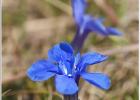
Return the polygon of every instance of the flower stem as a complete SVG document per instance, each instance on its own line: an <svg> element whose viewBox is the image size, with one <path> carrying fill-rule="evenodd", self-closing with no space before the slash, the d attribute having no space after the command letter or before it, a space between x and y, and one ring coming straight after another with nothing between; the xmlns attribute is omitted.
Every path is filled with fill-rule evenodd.
<svg viewBox="0 0 140 100"><path fill-rule="evenodd" d="M64 95L64 100L78 100L78 91L76 94L70 95Z"/></svg>
<svg viewBox="0 0 140 100"><path fill-rule="evenodd" d="M70 95L63 95L64 99L65 100L79 100L78 97L78 92L74 93L76 94ZM75 78L77 86L79 85L79 81L80 77L78 74L76 78Z"/></svg>
<svg viewBox="0 0 140 100"><path fill-rule="evenodd" d="M87 33L79 34L79 32L78 30L74 38L71 43L72 47L74 48L75 52L79 52L82 48L84 44L84 42L86 39L88 35L88 31ZM64 96L64 100L78 100L78 92L72 95L64 95L63 98ZM77 76L76 81L78 87L79 82L79 78L81 77Z"/></svg>
<svg viewBox="0 0 140 100"><path fill-rule="evenodd" d="M74 38L71 43L72 47L76 50L74 51L80 51L82 48L87 37L89 33L78 34L80 33L78 32L77 32Z"/></svg>

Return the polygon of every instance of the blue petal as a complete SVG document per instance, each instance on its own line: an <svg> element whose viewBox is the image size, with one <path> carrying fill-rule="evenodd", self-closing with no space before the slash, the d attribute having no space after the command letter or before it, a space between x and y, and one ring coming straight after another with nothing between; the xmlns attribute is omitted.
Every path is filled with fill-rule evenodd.
<svg viewBox="0 0 140 100"><path fill-rule="evenodd" d="M84 18L84 23L86 23L85 26L85 30L90 30L92 32L97 32L102 35L106 36L107 34L107 32L105 27L102 23L101 20L93 18L89 15L85 15Z"/></svg>
<svg viewBox="0 0 140 100"><path fill-rule="evenodd" d="M71 65L71 63L67 61L60 61L59 63L59 67L61 70L64 76L65 75L72 75L72 69L73 65Z"/></svg>
<svg viewBox="0 0 140 100"><path fill-rule="evenodd" d="M108 57L99 53L94 52L91 52L87 53L83 55L82 55L79 65L78 63L78 67L82 70L83 70L89 65L96 64L104 61L107 60Z"/></svg>
<svg viewBox="0 0 140 100"><path fill-rule="evenodd" d="M78 90L77 84L76 83L74 79L72 78L66 77L68 76L61 75L57 75L55 79L55 81L56 85L55 83L57 91L62 94L71 95L77 92Z"/></svg>
<svg viewBox="0 0 140 100"><path fill-rule="evenodd" d="M71 58L73 54L72 46L71 48L70 45L66 44L68 43L63 42L63 43L58 44L51 48L48 52L48 59L53 61L58 62L64 59L71 59Z"/></svg>
<svg viewBox="0 0 140 100"><path fill-rule="evenodd" d="M69 43L65 42L61 42L60 44L60 48L66 52L67 53L73 54L74 52L73 48L72 47Z"/></svg>
<svg viewBox="0 0 140 100"><path fill-rule="evenodd" d="M86 4L87 5L85 0L72 0L72 3L73 15L77 24L80 25L82 21L82 18L84 14L86 8Z"/></svg>
<svg viewBox="0 0 140 100"><path fill-rule="evenodd" d="M106 90L110 88L111 84L111 82L108 76L104 74L100 73L82 73L81 75L84 80L85 78L85 80L99 88Z"/></svg>
<svg viewBox="0 0 140 100"><path fill-rule="evenodd" d="M51 77L55 75L55 73L58 73L58 67L50 63L49 61L45 60L40 60L36 62L31 65L31 66L27 71L27 75L31 80L36 81L42 81L47 80Z"/></svg>
<svg viewBox="0 0 140 100"><path fill-rule="evenodd" d="M62 53L61 55L61 51L62 52L58 44L54 46L48 51L48 59L53 61L58 62L60 61Z"/></svg>
<svg viewBox="0 0 140 100"><path fill-rule="evenodd" d="M105 18L101 17L97 18L94 19L97 20L101 22L102 24L105 20Z"/></svg>
<svg viewBox="0 0 140 100"><path fill-rule="evenodd" d="M121 32L115 28L111 27L107 27L106 29L109 35L122 35L122 32Z"/></svg>
<svg viewBox="0 0 140 100"><path fill-rule="evenodd" d="M80 54L81 53L77 53L75 57L75 60L74 64L76 67L79 62L81 57Z"/></svg>

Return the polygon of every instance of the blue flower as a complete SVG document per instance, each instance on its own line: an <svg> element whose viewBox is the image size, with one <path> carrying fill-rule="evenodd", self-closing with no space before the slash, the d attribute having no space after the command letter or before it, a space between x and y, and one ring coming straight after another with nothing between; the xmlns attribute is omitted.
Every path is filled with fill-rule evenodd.
<svg viewBox="0 0 140 100"><path fill-rule="evenodd" d="M86 0L72 0L72 4L73 14L75 21L78 27L79 33L79 35L86 34L90 32L96 32L104 36L113 35L121 35L122 33L115 28L111 27L106 27L103 25L103 21L105 21L101 18L97 18L90 16L92 15L86 14L85 15L85 11L87 6Z"/></svg>
<svg viewBox="0 0 140 100"><path fill-rule="evenodd" d="M54 76L55 76L55 85L58 92L62 94L69 95L76 93L78 90L78 86L77 82L79 79L81 77L88 82L94 85L99 88L106 90L109 89L110 85L110 80L107 75L104 74L99 72L89 73L86 70L88 66L99 63L106 60L108 57L95 52L91 52L84 54L81 57L80 53L74 54L74 51L70 44L69 44L66 42L62 42L52 47L48 52L48 59L43 59L36 62L32 64L30 68L28 69L27 74L30 79L34 81L45 81Z"/></svg>

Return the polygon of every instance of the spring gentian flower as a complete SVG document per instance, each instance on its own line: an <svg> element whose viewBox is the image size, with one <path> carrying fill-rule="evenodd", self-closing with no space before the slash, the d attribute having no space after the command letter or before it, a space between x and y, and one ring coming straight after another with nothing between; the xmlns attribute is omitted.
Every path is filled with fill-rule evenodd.
<svg viewBox="0 0 140 100"><path fill-rule="evenodd" d="M52 47L48 52L48 59L43 59L36 62L32 64L30 68L28 69L27 74L30 79L34 81L45 81L54 76L55 76L55 85L58 92L62 94L69 95L76 93L78 90L78 86L77 81L80 76L85 80L93 85L94 85L99 88L107 90L110 86L110 81L108 77L104 74L99 72L89 73L86 70L89 65L91 65L99 63L106 60L107 58L108 57L95 52L92 52L84 54L81 57L80 53L78 53L75 55L74 56L74 51L70 44L69 44L66 42L62 42Z"/></svg>
<svg viewBox="0 0 140 100"><path fill-rule="evenodd" d="M105 27L103 24L103 20L104 22L103 18L97 18L90 16L92 15L86 14L85 15L85 11L87 6L86 0L72 0L72 4L73 14L75 21L78 27L79 33L78 33L79 35L86 34L90 32L96 32L104 36L113 35L121 35L122 33L115 28L111 27Z"/></svg>

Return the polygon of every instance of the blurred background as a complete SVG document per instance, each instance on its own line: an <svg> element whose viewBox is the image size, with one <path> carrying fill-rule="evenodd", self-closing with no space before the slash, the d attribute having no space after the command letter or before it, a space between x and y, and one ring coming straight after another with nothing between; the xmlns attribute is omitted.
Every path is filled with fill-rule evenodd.
<svg viewBox="0 0 140 100"><path fill-rule="evenodd" d="M46 58L48 49L52 47L53 45L62 41L66 41L71 42L76 32L76 27L72 15L70 0L3 0L2 18L3 32L2 38L3 48L3 71L2 92L2 96L3 100L62 100L62 95L58 94L55 90L53 79L48 80L50 81L39 83L33 82L27 78L26 73L27 68L35 61L39 59ZM105 25L110 25L116 27L124 33L121 37L115 37L111 36L106 38L98 35L95 33L91 33L87 39L83 48L82 53L89 51L95 51L99 52L103 54L109 55L110 59L105 62L92 66L89 69L90 72L96 71L100 71L109 75L111 79L112 83L111 87L108 91L104 91L97 88L82 80L81 79L80 86L79 99L82 100L138 100L138 22L139 24L138 15L138 0L88 0L88 7L87 12L97 17L105 17Z"/></svg>

